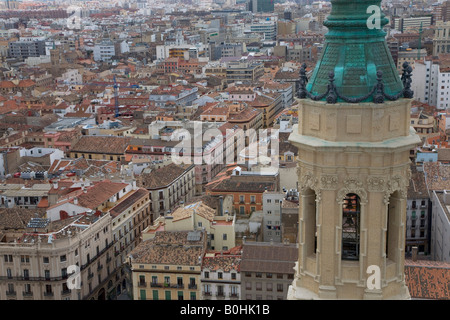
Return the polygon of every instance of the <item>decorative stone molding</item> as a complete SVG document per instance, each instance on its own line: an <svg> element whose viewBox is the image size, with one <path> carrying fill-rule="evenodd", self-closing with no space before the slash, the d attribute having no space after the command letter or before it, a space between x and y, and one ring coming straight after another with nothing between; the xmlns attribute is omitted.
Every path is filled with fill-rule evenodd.
<svg viewBox="0 0 450 320"><path fill-rule="evenodd" d="M326 190L336 190L338 185L338 179L337 175L324 175L320 177L321 183L321 189Z"/></svg>
<svg viewBox="0 0 450 320"><path fill-rule="evenodd" d="M340 204L348 193L353 193L358 195L360 199L360 203L363 204L367 203L367 193L365 189L364 190L363 182L357 178L348 178L344 180L344 187L342 188L338 191L336 201Z"/></svg>
<svg viewBox="0 0 450 320"><path fill-rule="evenodd" d="M307 172L307 173L299 177L300 183L300 188L303 192L306 188L309 188L313 190L316 190L316 188L318 181L317 177L314 176L311 172Z"/></svg>
<svg viewBox="0 0 450 320"><path fill-rule="evenodd" d="M367 179L367 187L369 192L381 192L385 191L386 187L386 183L384 178L375 176L369 176Z"/></svg>
<svg viewBox="0 0 450 320"><path fill-rule="evenodd" d="M405 177L398 175L396 175L390 179L387 183L387 187L385 191L384 199L384 203L387 204L389 203L389 199L392 193L398 191L399 193L400 198L405 199L406 199L407 195L407 187L409 180L408 181Z"/></svg>

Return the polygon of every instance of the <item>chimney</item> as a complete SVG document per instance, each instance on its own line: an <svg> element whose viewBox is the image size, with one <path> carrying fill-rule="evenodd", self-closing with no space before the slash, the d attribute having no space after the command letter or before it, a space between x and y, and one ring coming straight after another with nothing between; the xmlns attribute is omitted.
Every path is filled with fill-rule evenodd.
<svg viewBox="0 0 450 320"><path fill-rule="evenodd" d="M78 199L76 196L73 200L73 203L76 205L78 205Z"/></svg>
<svg viewBox="0 0 450 320"><path fill-rule="evenodd" d="M412 259L413 261L417 261L418 253L418 248L417 246L413 246L412 249Z"/></svg>
<svg viewBox="0 0 450 320"><path fill-rule="evenodd" d="M56 180L54 181L53 182L53 187L55 190L58 189L58 181Z"/></svg>

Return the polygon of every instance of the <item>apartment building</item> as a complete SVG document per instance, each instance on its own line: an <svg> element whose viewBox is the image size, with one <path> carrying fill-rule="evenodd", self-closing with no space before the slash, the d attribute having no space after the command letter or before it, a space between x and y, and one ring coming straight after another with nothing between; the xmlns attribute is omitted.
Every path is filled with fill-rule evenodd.
<svg viewBox="0 0 450 320"><path fill-rule="evenodd" d="M253 82L259 79L264 73L264 69L263 64L258 62L252 61L248 61L244 59L240 59L242 60L228 62L226 69L226 79L227 83L240 82Z"/></svg>
<svg viewBox="0 0 450 320"><path fill-rule="evenodd" d="M3 219L0 246L2 257L0 264L0 300L78 300L93 299L104 300L111 297L110 292L116 292L116 286L120 286L115 277L114 268L111 262L112 250L111 216L107 214L95 214L88 212L75 215L63 220L52 221L46 218L36 217L33 211L10 209L4 209L1 213ZM70 268L74 268L79 267L77 274L69 274ZM18 230L11 229L12 223L16 228L22 223Z"/></svg>
<svg viewBox="0 0 450 320"><path fill-rule="evenodd" d="M41 56L46 55L45 41L41 40L34 41L17 41L9 43L9 49L8 53L9 57L16 58L25 59L29 57L37 57Z"/></svg>
<svg viewBox="0 0 450 320"><path fill-rule="evenodd" d="M241 300L286 300L288 289L294 278L294 266L297 260L298 254L298 249L296 244L281 244L258 242L244 242L242 251L241 272Z"/></svg>
<svg viewBox="0 0 450 320"><path fill-rule="evenodd" d="M201 299L201 293L202 261L206 251L207 241L206 231L169 231L157 232L154 238L141 242L131 253L129 259L131 267L133 287L133 296L134 300L197 300Z"/></svg>
<svg viewBox="0 0 450 320"><path fill-rule="evenodd" d="M127 263L128 254L141 242L141 233L147 226L151 225L153 221L150 209L150 201L148 191L142 188L137 188L129 191L122 196L109 211L112 218L112 236L114 243L114 266L122 284L122 288L126 288L131 293L132 285Z"/></svg>
<svg viewBox="0 0 450 320"><path fill-rule="evenodd" d="M433 190L431 194L432 208L432 219L431 224L432 228L431 247L432 259L436 261L450 262L450 245L448 241L450 237L450 199L450 192L447 190Z"/></svg>
<svg viewBox="0 0 450 320"><path fill-rule="evenodd" d="M69 154L71 158L77 158L82 157L86 159L103 160L111 160L120 161L125 159L125 153L131 138L129 137L103 136L82 136L72 147Z"/></svg>
<svg viewBox="0 0 450 320"><path fill-rule="evenodd" d="M192 202L185 205L183 204L171 213L157 218L154 223L143 231L142 236L144 240L153 238L158 231L186 231L205 230L208 238L207 244L209 249L214 250L221 250L225 251L235 247L235 230L236 216L227 212L217 215L217 211L201 201Z"/></svg>
<svg viewBox="0 0 450 320"><path fill-rule="evenodd" d="M437 21L436 23L436 27L434 36L433 41L433 55L436 56L443 53L450 53L450 21Z"/></svg>
<svg viewBox="0 0 450 320"><path fill-rule="evenodd" d="M410 255L412 254L412 248L417 246L419 254L424 255L430 254L431 224L431 215L432 217L430 197L428 193L424 172L416 170L416 166L412 165L411 168L411 179L408 187L407 200L406 227L405 254Z"/></svg>
<svg viewBox="0 0 450 320"><path fill-rule="evenodd" d="M272 241L276 243L282 242L282 227L281 222L282 218L281 216L282 202L284 198L285 194L281 192L273 191L271 192L266 190L262 195L262 206L264 226L263 227L263 241L268 242Z"/></svg>
<svg viewBox="0 0 450 320"><path fill-rule="evenodd" d="M242 247L238 246L226 251L208 251L206 252L202 262L202 273L201 280L202 296L201 300L239 300L240 298L241 289L240 268Z"/></svg>
<svg viewBox="0 0 450 320"><path fill-rule="evenodd" d="M262 122L263 120L263 128L267 128L272 126L277 115L283 110L284 102L284 97L283 93L275 92L267 92L263 94L257 94L255 100L248 102L248 106L261 110L263 117Z"/></svg>
<svg viewBox="0 0 450 320"><path fill-rule="evenodd" d="M194 173L195 165L179 165L172 163L164 167L156 169L153 169L149 172L143 171L138 178L137 183L138 186L144 188L149 192L151 204L150 203L151 213L155 219L161 215L164 215L182 201L185 203L193 197L195 190L195 178Z"/></svg>
<svg viewBox="0 0 450 320"><path fill-rule="evenodd" d="M233 199L234 209L241 215L248 215L255 211L261 211L263 206L262 199L263 194L266 190L271 191L275 191L279 190L279 177L278 173L272 173L264 174L256 172L242 170L241 167L233 165L228 167L218 174L211 182L206 185L206 195L232 195Z"/></svg>
<svg viewBox="0 0 450 320"><path fill-rule="evenodd" d="M106 61L111 60L112 57L116 55L115 44L110 41L106 41L106 40L95 44L93 50L94 60L97 61Z"/></svg>
<svg viewBox="0 0 450 320"><path fill-rule="evenodd" d="M264 40L268 41L273 40L275 40L277 35L277 25L275 21L270 21L268 22L254 23L250 25L250 29L251 33L255 33L260 34L262 35Z"/></svg>
<svg viewBox="0 0 450 320"><path fill-rule="evenodd" d="M52 186L48 183L36 183L32 184L22 183L7 183L0 185L0 207L9 208L13 208L15 207L28 209L29 208L36 208L42 199L47 197L48 193ZM22 175L25 176L25 173Z"/></svg>

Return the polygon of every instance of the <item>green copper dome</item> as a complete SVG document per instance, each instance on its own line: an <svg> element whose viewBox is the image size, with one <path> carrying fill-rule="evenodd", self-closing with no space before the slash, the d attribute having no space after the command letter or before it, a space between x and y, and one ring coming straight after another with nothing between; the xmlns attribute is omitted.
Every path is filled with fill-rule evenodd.
<svg viewBox="0 0 450 320"><path fill-rule="evenodd" d="M312 95L320 95L327 91L330 72L334 72L334 83L340 95L351 98L363 97L369 93L377 83L377 71L381 71L384 85L384 92L388 94L396 94L403 90L403 85L385 39L386 33L381 29L389 22L380 9L380 1L361 0L355 1L331 0L332 11L323 24L328 28L328 32L325 36L325 42L322 54L308 83L306 88ZM374 11L367 12L369 7L374 5L379 8L379 28L369 28L366 23L374 21Z"/></svg>

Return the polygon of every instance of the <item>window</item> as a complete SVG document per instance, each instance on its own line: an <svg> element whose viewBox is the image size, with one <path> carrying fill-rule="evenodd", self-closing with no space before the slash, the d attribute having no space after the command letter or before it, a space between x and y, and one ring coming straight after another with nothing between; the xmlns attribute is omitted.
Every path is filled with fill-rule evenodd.
<svg viewBox="0 0 450 320"><path fill-rule="evenodd" d="M342 260L359 260L359 241L360 219L360 201L359 197L355 194L348 194L345 198L343 203L342 230Z"/></svg>
<svg viewBox="0 0 450 320"><path fill-rule="evenodd" d="M218 279L223 279L223 273L222 272L218 272Z"/></svg>
<svg viewBox="0 0 450 320"><path fill-rule="evenodd" d="M223 235L223 240L227 240L227 235L225 232Z"/></svg>
<svg viewBox="0 0 450 320"><path fill-rule="evenodd" d="M209 279L209 272L207 271L204 272L204 277L205 279Z"/></svg>
<svg viewBox="0 0 450 320"><path fill-rule="evenodd" d="M66 259L66 255L61 255L60 258L60 262L66 262L67 258Z"/></svg>

